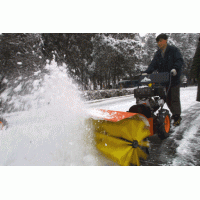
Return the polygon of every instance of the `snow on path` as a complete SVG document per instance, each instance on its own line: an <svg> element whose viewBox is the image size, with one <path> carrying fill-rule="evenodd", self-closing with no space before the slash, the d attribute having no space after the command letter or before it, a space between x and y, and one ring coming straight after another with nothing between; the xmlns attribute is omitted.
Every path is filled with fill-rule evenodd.
<svg viewBox="0 0 200 200"><path fill-rule="evenodd" d="M196 98L197 92L197 88L198 87L195 86L191 87L181 88L180 93L181 103L182 111L183 113L185 109L186 110L191 106L197 103Z"/></svg>
<svg viewBox="0 0 200 200"><path fill-rule="evenodd" d="M185 166L192 165L199 166L200 164L200 113L200 103L196 103L187 110L183 119L180 127L178 127L176 131L172 135L172 136L177 144L176 153L175 157L172 162L172 165L178 166L176 165Z"/></svg>

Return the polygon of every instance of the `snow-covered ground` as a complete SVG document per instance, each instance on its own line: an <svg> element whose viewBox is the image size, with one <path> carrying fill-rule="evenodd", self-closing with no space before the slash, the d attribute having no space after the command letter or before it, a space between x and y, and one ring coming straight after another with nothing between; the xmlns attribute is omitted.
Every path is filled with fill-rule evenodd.
<svg viewBox="0 0 200 200"><path fill-rule="evenodd" d="M9 128L0 132L0 165L13 165L17 166L40 165L74 165L78 166L111 165L116 165L99 154L94 145L93 140L93 133L91 128L87 126L87 120L93 111L100 108L121 111L127 111L131 106L135 104L135 99L133 95L126 96L87 102L81 98L78 89L64 72L55 68L51 68L51 73L44 81L39 91L32 93L29 97L29 104L33 105L37 105L38 99L43 99L44 103L41 107L34 106L29 110L16 112L4 115L8 122ZM180 163L181 156L191 145L191 138L195 139L199 124L194 124L187 134L184 133L183 138L179 143L179 147L177 149L178 160L174 160L173 165L179 165ZM186 117L186 111L192 106L196 104L196 95L197 87L193 87L181 88L181 101L183 114L183 118ZM191 154L196 152L194 147ZM36 97L36 92L40 98ZM196 116L198 121L200 116Z"/></svg>

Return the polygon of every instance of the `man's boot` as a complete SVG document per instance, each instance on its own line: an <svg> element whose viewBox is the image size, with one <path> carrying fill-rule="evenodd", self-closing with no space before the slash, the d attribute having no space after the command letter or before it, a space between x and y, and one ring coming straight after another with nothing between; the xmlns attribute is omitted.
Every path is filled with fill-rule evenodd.
<svg viewBox="0 0 200 200"><path fill-rule="evenodd" d="M180 123L182 119L180 115L174 115L173 118L174 119L173 126L175 126L175 127L180 125Z"/></svg>

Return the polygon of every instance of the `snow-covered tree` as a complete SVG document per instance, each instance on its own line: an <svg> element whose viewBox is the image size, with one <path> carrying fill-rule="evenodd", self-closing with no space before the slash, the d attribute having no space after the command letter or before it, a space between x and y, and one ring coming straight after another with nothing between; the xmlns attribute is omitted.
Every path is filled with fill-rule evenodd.
<svg viewBox="0 0 200 200"><path fill-rule="evenodd" d="M107 85L111 84L111 83L115 85L118 80L122 78L127 76L132 77L137 69L137 64L140 59L142 44L141 46L141 41L137 35L129 34L129 38L127 34L97 34L93 41L93 51L92 56L95 63L95 75L101 86L104 79Z"/></svg>
<svg viewBox="0 0 200 200"><path fill-rule="evenodd" d="M156 33L148 33L147 35L146 33L144 44L144 49L143 58L143 62L142 60L143 65L149 65L151 61L152 60L154 55L158 48L157 49L156 37Z"/></svg>
<svg viewBox="0 0 200 200"><path fill-rule="evenodd" d="M44 33L43 35L42 33L43 47L43 53L45 58L49 60L52 60L54 56L56 62L60 65L64 63L66 64L68 73L81 84L87 85L88 66L92 63L92 59L91 55L93 46L91 40L93 36L94 38L94 34L84 33L85 34L79 33Z"/></svg>
<svg viewBox="0 0 200 200"><path fill-rule="evenodd" d="M42 44L41 35L39 34L21 34L23 33L17 34L18 33L4 34L4 33L0 35L0 63L1 73L2 73L6 76L12 78L17 76L21 76L21 75L29 77L31 75L36 71L43 68L44 64L44 62L42 50Z"/></svg>
<svg viewBox="0 0 200 200"><path fill-rule="evenodd" d="M199 36L195 33L172 33L171 35L170 33L170 38L174 43L175 46L179 48L182 54L184 60L184 64L182 72L185 75L189 77L189 75L193 58L196 48L197 41Z"/></svg>

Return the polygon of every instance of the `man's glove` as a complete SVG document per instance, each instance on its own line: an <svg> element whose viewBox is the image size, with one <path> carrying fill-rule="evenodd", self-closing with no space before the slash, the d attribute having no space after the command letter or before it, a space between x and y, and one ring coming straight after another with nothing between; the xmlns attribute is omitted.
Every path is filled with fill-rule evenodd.
<svg viewBox="0 0 200 200"><path fill-rule="evenodd" d="M174 77L175 75L176 77L177 73L176 69L172 69L171 72Z"/></svg>

